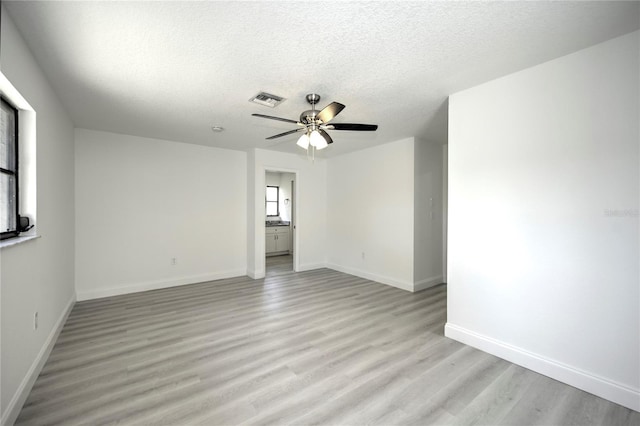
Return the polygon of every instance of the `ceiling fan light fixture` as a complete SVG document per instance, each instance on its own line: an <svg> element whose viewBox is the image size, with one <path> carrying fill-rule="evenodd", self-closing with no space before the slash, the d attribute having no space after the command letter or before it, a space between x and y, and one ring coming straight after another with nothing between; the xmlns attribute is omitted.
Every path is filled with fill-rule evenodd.
<svg viewBox="0 0 640 426"><path fill-rule="evenodd" d="M297 144L299 146L304 149L308 149L309 143L310 145L310 140L309 136L305 133L298 139Z"/></svg>
<svg viewBox="0 0 640 426"><path fill-rule="evenodd" d="M326 140L317 130L313 130L310 135L309 137L309 141L310 145L314 147L318 150L326 148L328 144Z"/></svg>

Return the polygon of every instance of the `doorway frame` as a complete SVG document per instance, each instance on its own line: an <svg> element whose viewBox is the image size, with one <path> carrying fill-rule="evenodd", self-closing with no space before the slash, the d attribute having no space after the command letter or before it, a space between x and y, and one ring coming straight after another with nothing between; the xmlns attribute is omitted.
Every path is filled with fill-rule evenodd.
<svg viewBox="0 0 640 426"><path fill-rule="evenodd" d="M263 189L260 193L263 200L266 189L266 172L281 173L289 173L294 175L293 207L292 212L293 223L291 229L293 236L292 240L293 250L293 272L299 271L299 240L298 236L299 208L299 193L300 189L299 171L295 169L291 169L274 166L262 166L262 175ZM259 222L263 225L257 229L262 235L260 242L262 255L259 261L260 269L266 273L266 213L264 201L260 210L262 220Z"/></svg>

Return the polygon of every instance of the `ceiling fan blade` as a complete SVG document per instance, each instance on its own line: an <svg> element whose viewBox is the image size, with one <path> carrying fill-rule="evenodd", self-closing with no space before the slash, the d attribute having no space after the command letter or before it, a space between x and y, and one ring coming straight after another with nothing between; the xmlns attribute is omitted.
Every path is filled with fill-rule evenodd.
<svg viewBox="0 0 640 426"><path fill-rule="evenodd" d="M367 124L345 123L333 123L327 126L328 129L338 130L361 131L374 131L378 129L378 125Z"/></svg>
<svg viewBox="0 0 640 426"><path fill-rule="evenodd" d="M332 138L331 138L327 132L321 129L317 129L320 134L324 137L327 142L327 144L332 144L333 142Z"/></svg>
<svg viewBox="0 0 640 426"><path fill-rule="evenodd" d="M298 121L293 120L289 119L271 116L261 114L257 114L253 113L252 116L264 118L281 121L291 123L298 124Z"/></svg>
<svg viewBox="0 0 640 426"><path fill-rule="evenodd" d="M345 107L345 105L335 102L333 102L327 106L319 112L315 117L324 123L328 123L331 120L342 111Z"/></svg>
<svg viewBox="0 0 640 426"><path fill-rule="evenodd" d="M268 137L265 139L269 140L277 138L291 134L306 130L306 128L300 128L298 129L297 129L289 131L283 133Z"/></svg>

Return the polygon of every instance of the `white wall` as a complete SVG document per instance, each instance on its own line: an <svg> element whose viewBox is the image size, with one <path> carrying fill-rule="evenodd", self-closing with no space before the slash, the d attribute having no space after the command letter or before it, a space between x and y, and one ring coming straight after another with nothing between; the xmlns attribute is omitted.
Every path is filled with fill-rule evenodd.
<svg viewBox="0 0 640 426"><path fill-rule="evenodd" d="M442 221L443 219L442 228L443 239L442 250L443 264L442 268L443 272L443 280L446 284L448 280L447 275L447 256L448 250L447 246L448 242L448 237L447 232L448 226L447 222L448 214L448 144L444 144L442 149L443 159L442 167L443 166L442 207Z"/></svg>
<svg viewBox="0 0 640 426"><path fill-rule="evenodd" d="M414 290L418 290L428 288L443 282L443 150L442 145L424 140L416 139L414 150L414 284Z"/></svg>
<svg viewBox="0 0 640 426"><path fill-rule="evenodd" d="M295 180L295 175L291 173L279 173L280 180L278 184L280 188L280 201L279 205L281 221L291 222L292 193L291 195L291 182ZM288 204L284 201L289 199Z"/></svg>
<svg viewBox="0 0 640 426"><path fill-rule="evenodd" d="M280 185L281 173L279 172L266 172L265 183L268 186L278 186Z"/></svg>
<svg viewBox="0 0 640 426"><path fill-rule="evenodd" d="M188 144L79 129L76 134L76 289L80 300L182 284L193 283L246 274L246 153ZM172 258L176 258L176 264L172 266Z"/></svg>
<svg viewBox="0 0 640 426"><path fill-rule="evenodd" d="M249 152L248 159L249 177L253 179L253 184L249 183L248 191L252 199L249 203L249 223L247 227L250 233L248 243L248 275L254 278L263 278L265 274L265 210L264 201L265 171L270 170L278 170L296 174L297 244L294 248L294 266L298 266L298 271L302 271L324 267L326 263L325 253L326 211L326 160L318 159L313 162L309 161L306 156L256 149Z"/></svg>
<svg viewBox="0 0 640 426"><path fill-rule="evenodd" d="M636 410L640 410L640 394L639 173L639 51L639 33L636 32L453 95L450 99L449 176L448 336L480 348Z"/></svg>
<svg viewBox="0 0 640 426"><path fill-rule="evenodd" d="M333 158L328 161L327 174L327 236L328 242L327 265L331 268L408 290L413 291L414 211L414 139L410 138Z"/></svg>
<svg viewBox="0 0 640 426"><path fill-rule="evenodd" d="M256 153L254 149L247 152L246 173L247 173L246 198L247 213L246 216L246 243L247 251L246 255L247 263L247 275L255 279L256 264L262 264L262 260L256 257L256 245L258 234L257 226L260 222L264 222L261 217L265 215L264 208L261 216L256 216L260 204L264 205L264 194L261 199L258 194L263 194L264 189L256 186ZM264 224L262 230L264 237Z"/></svg>
<svg viewBox="0 0 640 426"><path fill-rule="evenodd" d="M10 424L15 419L55 340L56 334L75 300L73 284L74 264L74 196L73 125L15 27L3 5L2 7L0 45L2 72L36 111L37 151L37 225L40 238L3 249L0 253L0 293L1 305L0 408L3 424ZM33 317L36 310L39 314L39 328L33 331Z"/></svg>

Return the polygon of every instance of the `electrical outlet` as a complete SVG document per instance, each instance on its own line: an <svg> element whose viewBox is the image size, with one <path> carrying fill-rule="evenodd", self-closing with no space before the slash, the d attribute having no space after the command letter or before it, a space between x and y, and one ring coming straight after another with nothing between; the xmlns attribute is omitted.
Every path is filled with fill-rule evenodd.
<svg viewBox="0 0 640 426"><path fill-rule="evenodd" d="M37 310L34 314L33 327L34 330L37 330L38 328L38 313Z"/></svg>
<svg viewBox="0 0 640 426"><path fill-rule="evenodd" d="M177 263L177 258L173 257L171 260L171 265L175 266Z"/></svg>

